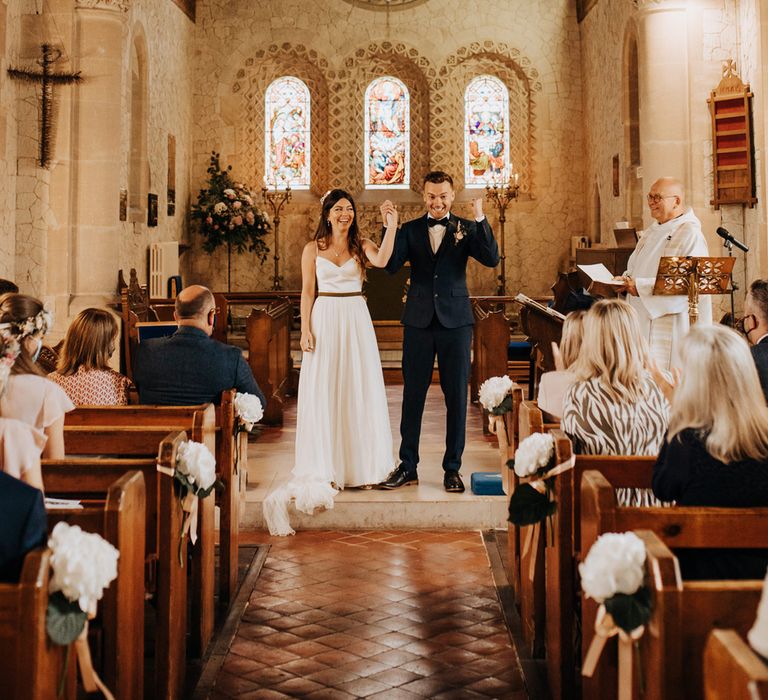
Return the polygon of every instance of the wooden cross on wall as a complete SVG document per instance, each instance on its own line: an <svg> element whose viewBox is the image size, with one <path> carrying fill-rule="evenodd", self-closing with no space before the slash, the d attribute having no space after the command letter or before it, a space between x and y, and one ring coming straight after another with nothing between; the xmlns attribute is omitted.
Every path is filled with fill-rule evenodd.
<svg viewBox="0 0 768 700"><path fill-rule="evenodd" d="M11 78L33 83L41 83L41 91L39 163L41 167L48 168L50 161L55 129L55 106L53 92L54 86L79 83L82 79L79 71L71 74L52 72L52 66L62 55L60 50L48 44L41 45L42 58L36 60L43 70L39 72L9 68L8 73Z"/></svg>

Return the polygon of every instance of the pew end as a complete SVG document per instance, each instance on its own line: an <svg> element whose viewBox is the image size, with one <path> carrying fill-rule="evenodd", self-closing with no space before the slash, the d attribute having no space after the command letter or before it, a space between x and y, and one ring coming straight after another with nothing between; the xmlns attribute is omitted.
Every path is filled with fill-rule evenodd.
<svg viewBox="0 0 768 700"><path fill-rule="evenodd" d="M704 700L768 700L768 666L760 656L751 649L743 637L733 629L716 629L711 631L707 639L704 654Z"/></svg>

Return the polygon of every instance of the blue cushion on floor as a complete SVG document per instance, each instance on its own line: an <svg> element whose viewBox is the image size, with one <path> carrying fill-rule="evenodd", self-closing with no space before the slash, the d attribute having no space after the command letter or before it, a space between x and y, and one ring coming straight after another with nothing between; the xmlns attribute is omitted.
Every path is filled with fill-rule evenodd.
<svg viewBox="0 0 768 700"><path fill-rule="evenodd" d="M474 495L496 495L501 496L505 495L502 486L502 477L500 473L496 472L476 472L471 474L471 489Z"/></svg>

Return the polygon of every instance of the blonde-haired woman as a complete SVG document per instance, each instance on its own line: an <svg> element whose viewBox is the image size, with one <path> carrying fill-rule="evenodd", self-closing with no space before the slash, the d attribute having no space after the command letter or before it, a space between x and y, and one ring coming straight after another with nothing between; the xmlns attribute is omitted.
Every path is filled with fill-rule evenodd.
<svg viewBox="0 0 768 700"><path fill-rule="evenodd" d="M51 322L50 316L40 301L27 295L7 293L0 297L0 330L15 339L19 346L19 353L14 362L3 393L0 397L0 416L19 420L37 429L44 435L43 458L59 459L65 457L63 430L65 413L73 409L74 405L61 388L43 376L35 362L42 346L42 341Z"/></svg>
<svg viewBox="0 0 768 700"><path fill-rule="evenodd" d="M56 371L49 374L48 378L60 385L76 405L123 405L128 403L128 391L131 386L130 380L109 367L109 361L114 351L119 328L113 316L106 310L95 308L88 308L79 313L68 328L58 362Z"/></svg>
<svg viewBox="0 0 768 700"><path fill-rule="evenodd" d="M563 414L564 401L565 395L575 380L573 366L578 358L582 342L585 311L577 310L569 313L563 323L561 340L559 346L552 343L556 369L541 375L537 400L539 408L553 416L561 418Z"/></svg>
<svg viewBox="0 0 768 700"><path fill-rule="evenodd" d="M684 369L677 388L660 376L658 380L672 400L669 429L654 469L653 490L658 498L685 506L768 507L768 412L756 369L747 342L736 333L723 325L694 326L681 343L681 357ZM683 551L678 552L684 578L764 578L768 563L768 552L761 550Z"/></svg>
<svg viewBox="0 0 768 700"><path fill-rule="evenodd" d="M626 302L616 299L605 299L593 305L584 318L583 340L579 358L573 368L576 380L565 395L562 428L573 440L576 451L583 454L643 455L657 455L667 429L669 408L663 393L646 368L648 361L647 343L642 336L636 312Z"/></svg>

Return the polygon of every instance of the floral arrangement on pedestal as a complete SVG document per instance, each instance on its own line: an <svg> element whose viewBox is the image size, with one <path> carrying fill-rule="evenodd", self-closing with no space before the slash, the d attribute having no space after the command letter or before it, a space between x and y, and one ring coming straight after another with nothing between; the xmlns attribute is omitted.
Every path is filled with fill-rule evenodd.
<svg viewBox="0 0 768 700"><path fill-rule="evenodd" d="M222 245L226 245L228 250L228 280L230 263L229 256L233 248L237 253L252 252L264 263L270 250L263 238L271 231L271 223L267 214L256 207L254 195L244 183L235 181L231 174L232 166L220 168L220 153L212 152L207 172L209 176L206 188L200 190L196 204L192 206L191 217L199 222L199 230L204 240L202 246L204 251L211 253Z"/></svg>

